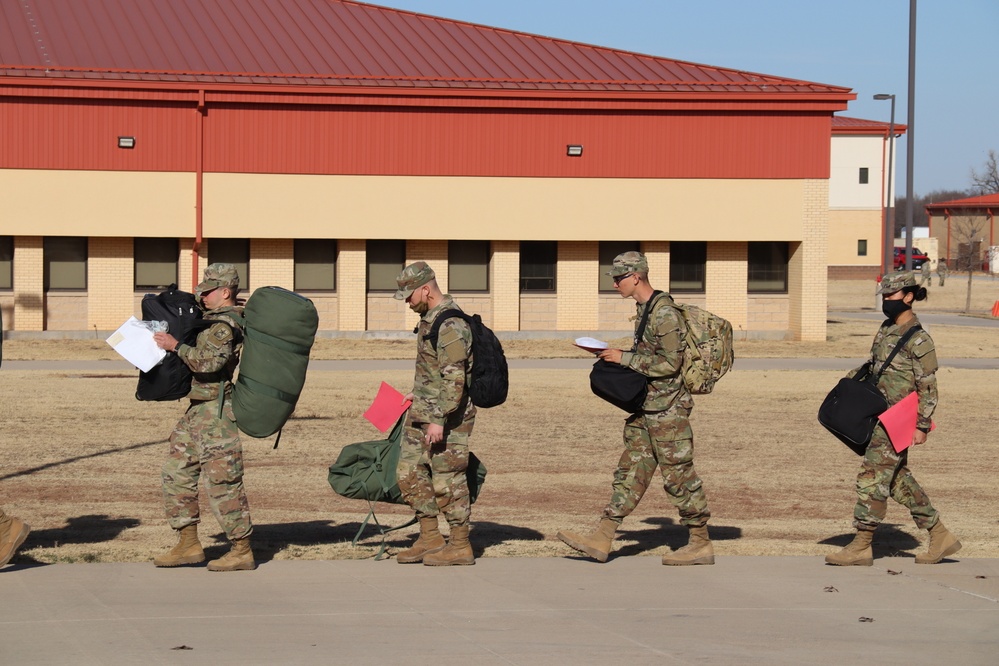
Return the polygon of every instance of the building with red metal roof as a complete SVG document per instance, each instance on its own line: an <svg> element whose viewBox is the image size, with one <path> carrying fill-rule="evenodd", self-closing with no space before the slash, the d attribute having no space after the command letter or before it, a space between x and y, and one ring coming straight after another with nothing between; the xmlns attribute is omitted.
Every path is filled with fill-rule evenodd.
<svg viewBox="0 0 999 666"><path fill-rule="evenodd" d="M409 312L391 297L395 272L406 262L423 259L433 264L442 284L498 331L590 331L628 328L628 308L605 281L601 268L623 249L640 248L648 255L654 284L725 316L744 334L824 340L830 189L830 128L854 94L847 88L691 63L477 25L345 0L27 0L0 4L0 188L5 194L0 241L0 301L6 325L22 331L112 329L135 310L141 295L171 281L192 286L207 261L233 261L249 288L278 283L314 298L327 333L406 330Z"/></svg>
<svg viewBox="0 0 999 666"><path fill-rule="evenodd" d="M949 268L953 270L987 270L995 274L999 260L999 250L995 250L997 242L996 214L999 210L999 192L985 195L934 203L924 206L929 218L929 235L937 240L940 258L946 258Z"/></svg>

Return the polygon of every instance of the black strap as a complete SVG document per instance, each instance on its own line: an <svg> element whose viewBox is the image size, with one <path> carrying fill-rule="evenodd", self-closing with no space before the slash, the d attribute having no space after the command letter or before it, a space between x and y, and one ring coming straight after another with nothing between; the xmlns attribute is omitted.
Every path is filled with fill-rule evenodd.
<svg viewBox="0 0 999 666"><path fill-rule="evenodd" d="M639 344L643 338L649 317L654 307L655 302L659 296L665 293L660 290L655 290L647 303L634 338L634 343L631 351L635 352Z"/></svg>
<svg viewBox="0 0 999 666"><path fill-rule="evenodd" d="M436 351L440 325L448 319L454 317L460 318L467 322L469 317L467 314L460 310L452 308L443 311L435 318L430 331L423 339L430 340L433 348Z"/></svg>
<svg viewBox="0 0 999 666"><path fill-rule="evenodd" d="M905 333L901 337L874 378L874 383L876 384L897 353L902 349L916 332L922 329L921 325L916 324Z"/></svg>

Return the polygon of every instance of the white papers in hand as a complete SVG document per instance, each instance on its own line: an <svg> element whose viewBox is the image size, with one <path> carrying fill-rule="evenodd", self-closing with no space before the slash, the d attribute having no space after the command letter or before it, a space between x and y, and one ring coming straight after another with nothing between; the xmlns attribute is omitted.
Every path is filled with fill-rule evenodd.
<svg viewBox="0 0 999 666"><path fill-rule="evenodd" d="M153 332L148 325L132 316L119 327L106 341L112 348L130 363L143 372L147 372L161 362L166 355L166 351L158 347L153 339Z"/></svg>
<svg viewBox="0 0 999 666"><path fill-rule="evenodd" d="M597 353L608 348L608 343L604 341L599 340L589 337L580 337L575 340L574 345L592 353Z"/></svg>

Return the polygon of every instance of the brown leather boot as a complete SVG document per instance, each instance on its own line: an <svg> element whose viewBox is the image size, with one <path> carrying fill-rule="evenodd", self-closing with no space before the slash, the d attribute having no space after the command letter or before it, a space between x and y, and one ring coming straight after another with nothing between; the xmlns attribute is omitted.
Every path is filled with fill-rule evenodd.
<svg viewBox="0 0 999 666"><path fill-rule="evenodd" d="M179 542L169 551L155 558L153 562L156 567L174 567L184 565L202 563L205 559L205 555L198 537L198 529L197 524L190 524L179 530Z"/></svg>
<svg viewBox="0 0 999 666"><path fill-rule="evenodd" d="M935 564L939 562L944 558L957 552L961 549L962 545L955 535L948 530L939 519L934 526L929 529L930 541L927 553L919 553L915 558L915 563L922 564Z"/></svg>
<svg viewBox="0 0 999 666"><path fill-rule="evenodd" d="M559 531L556 537L571 547L595 559L599 562L606 562L612 549L613 537L620 523L608 518L602 518L596 530L588 535L581 535L566 531Z"/></svg>
<svg viewBox="0 0 999 666"><path fill-rule="evenodd" d="M825 563L840 566L873 566L873 560L872 541L874 532L869 530L858 530L856 535L852 541L842 549L836 553L825 556Z"/></svg>
<svg viewBox="0 0 999 666"><path fill-rule="evenodd" d="M398 563L421 563L426 555L439 552L445 548L447 544L439 529L439 522L437 516L424 517L419 519L420 534L413 546L398 553L396 559Z"/></svg>
<svg viewBox="0 0 999 666"><path fill-rule="evenodd" d="M710 540L707 527L702 526L698 527L689 527L689 539L687 545L662 557L662 565L678 566L689 565L714 565L714 559L713 545Z"/></svg>
<svg viewBox="0 0 999 666"><path fill-rule="evenodd" d="M232 549L220 558L209 562L207 567L209 571L231 571L254 570L256 565L250 545L249 537L232 541Z"/></svg>
<svg viewBox="0 0 999 666"><path fill-rule="evenodd" d="M6 565L12 558L18 548L22 545L30 531L30 527L18 518L7 516L0 510L0 567Z"/></svg>
<svg viewBox="0 0 999 666"><path fill-rule="evenodd" d="M465 525L451 527L449 543L440 551L426 554L422 561L425 566L474 565L476 560L469 542L469 525Z"/></svg>

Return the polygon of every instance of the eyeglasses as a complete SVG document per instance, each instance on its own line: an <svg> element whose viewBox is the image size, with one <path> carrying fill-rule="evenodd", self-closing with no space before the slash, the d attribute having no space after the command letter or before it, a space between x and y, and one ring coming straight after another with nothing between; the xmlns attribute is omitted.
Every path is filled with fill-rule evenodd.
<svg viewBox="0 0 999 666"><path fill-rule="evenodd" d="M635 274L631 273L628 273L620 276L615 276L612 278L614 285L619 285L621 281Z"/></svg>

